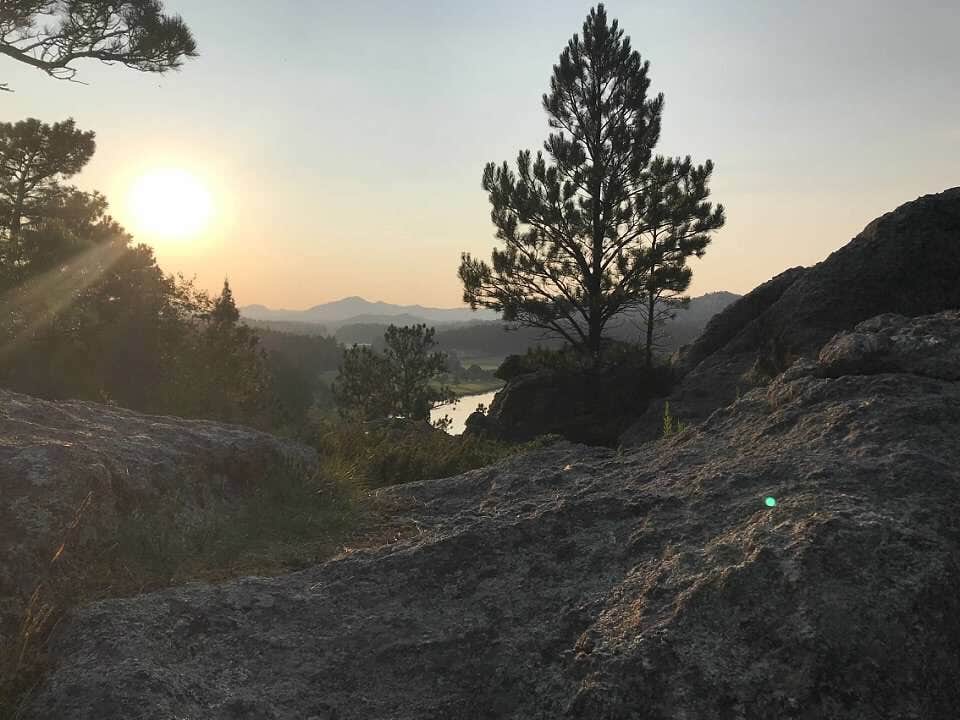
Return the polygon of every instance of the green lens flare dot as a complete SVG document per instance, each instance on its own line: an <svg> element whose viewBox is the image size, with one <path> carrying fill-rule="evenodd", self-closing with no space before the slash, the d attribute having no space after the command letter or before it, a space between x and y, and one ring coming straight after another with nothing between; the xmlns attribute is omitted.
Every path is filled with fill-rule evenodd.
<svg viewBox="0 0 960 720"><path fill-rule="evenodd" d="M767 496L764 501L766 506L771 508L777 506L777 500L771 496Z"/></svg>

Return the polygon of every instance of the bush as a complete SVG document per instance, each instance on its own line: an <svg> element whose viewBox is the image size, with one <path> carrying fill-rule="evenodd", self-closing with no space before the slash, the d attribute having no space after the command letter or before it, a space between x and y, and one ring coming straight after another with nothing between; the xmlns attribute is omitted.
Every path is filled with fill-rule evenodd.
<svg viewBox="0 0 960 720"><path fill-rule="evenodd" d="M331 479L367 490L416 481L448 477L491 464L523 448L517 445L470 436L451 436L424 423L400 420L359 424L336 423L328 420L317 424L312 442L320 454L323 470Z"/></svg>
<svg viewBox="0 0 960 720"><path fill-rule="evenodd" d="M575 371L583 368L585 364L585 357L570 348L558 349L543 348L538 346L530 349L523 355L509 355L501 364L494 374L498 378L507 382L517 377L544 370L559 371Z"/></svg>
<svg viewBox="0 0 960 720"><path fill-rule="evenodd" d="M636 368L638 372L649 373L643 349L635 344L611 340L605 342L600 358L596 360L579 352L568 346L561 349L554 349L539 347L532 348L522 355L509 355L496 371L495 376L505 381L524 375L540 371L548 371L570 373L594 370L600 370L625 366Z"/></svg>
<svg viewBox="0 0 960 720"><path fill-rule="evenodd" d="M662 421L662 436L665 438L684 432L689 427L688 423L681 421L679 417L674 416L671 414L669 402L664 402L664 411Z"/></svg>

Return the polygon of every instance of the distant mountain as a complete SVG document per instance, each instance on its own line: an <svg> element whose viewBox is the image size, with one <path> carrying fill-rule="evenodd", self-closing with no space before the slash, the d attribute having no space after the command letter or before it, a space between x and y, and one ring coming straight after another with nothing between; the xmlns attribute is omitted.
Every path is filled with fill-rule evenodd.
<svg viewBox="0 0 960 720"><path fill-rule="evenodd" d="M532 346L558 347L562 344L560 340L548 336L541 329L523 328L507 331L501 321L475 321L467 323L450 324L438 327L436 339L442 350L464 356L503 357L510 354L522 353ZM716 292L693 298L686 309L677 310L674 318L657 330L657 347L660 352L668 354L697 338L711 317L740 297L732 293ZM361 322L350 322L342 324L334 330L336 339L348 346L355 343L376 344L382 340L386 323L368 320ZM643 333L639 315L626 314L608 327L609 336L624 341L638 341Z"/></svg>
<svg viewBox="0 0 960 720"><path fill-rule="evenodd" d="M674 318L666 322L663 327L658 344L663 352L671 353L684 345L691 343L701 334L709 320L742 296L724 291L718 291L693 298L686 309L678 310Z"/></svg>
<svg viewBox="0 0 960 720"><path fill-rule="evenodd" d="M251 305L240 308L241 315L251 320L270 322L306 323L324 325L333 330L344 324L400 323L405 324L425 323L439 325L467 322L473 320L497 320L497 314L487 310L472 311L468 308L433 308L416 305L401 306L382 302L373 302L354 296L328 303L317 305L305 310L272 309L262 305Z"/></svg>
<svg viewBox="0 0 960 720"><path fill-rule="evenodd" d="M407 325L424 322L437 328L437 342L442 350L466 356L504 357L509 354L522 353L534 346L557 347L562 343L537 329L523 328L507 331L494 313L487 311L472 312L468 309L441 309L373 303L357 298L346 299L302 311L271 310L262 306L241 307L241 313L254 324L297 334L315 334L323 328L347 346L355 343L372 344L382 341L384 330L388 324ZM668 354L697 338L709 320L740 296L732 293L720 291L693 298L686 309L677 310L675 317L658 329L658 351ZM638 314L632 313L623 316L607 328L610 336L623 341L639 341L643 331ZM356 312L376 308L376 312Z"/></svg>

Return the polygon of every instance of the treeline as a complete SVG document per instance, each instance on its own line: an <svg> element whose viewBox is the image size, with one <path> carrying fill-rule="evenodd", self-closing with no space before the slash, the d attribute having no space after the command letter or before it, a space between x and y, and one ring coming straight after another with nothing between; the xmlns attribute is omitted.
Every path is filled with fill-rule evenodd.
<svg viewBox="0 0 960 720"><path fill-rule="evenodd" d="M528 348L538 345L553 347L560 347L562 342L537 329L520 327L508 330L502 323L490 322L477 322L451 326L442 326L437 328L435 338L438 346L446 351L479 356L501 356L525 352ZM375 347L382 345L385 325L376 323L356 323L343 326L336 331L335 337L346 345L356 343L369 344Z"/></svg>
<svg viewBox="0 0 960 720"><path fill-rule="evenodd" d="M305 424L312 410L331 412L336 406L331 386L343 361L344 348L335 338L322 335L303 335L254 326L270 373L273 399L277 409L276 424L293 431Z"/></svg>
<svg viewBox="0 0 960 720"><path fill-rule="evenodd" d="M109 214L107 200L99 193L82 191L67 181L85 167L97 150L94 133L78 129L73 120L50 124L31 119L15 123L0 123L0 386L46 399L80 399L111 403L145 412L220 420L303 435L312 413L334 415L333 383L344 360L344 348L335 338L251 327L242 321L228 281L216 297L197 289L189 280L163 273L149 245L138 244ZM436 354L429 374L415 391L430 399L435 391L426 386L431 377L447 371L446 359ZM376 398L383 400L391 373L378 365ZM428 419L429 412L418 405L417 418ZM453 362L455 376L463 369ZM432 331L425 345L433 346Z"/></svg>
<svg viewBox="0 0 960 720"><path fill-rule="evenodd" d="M209 418L271 428L300 410L279 403L274 388L299 380L298 367L271 366L255 332L241 322L228 282L216 298L195 288L189 280L162 272L149 245L138 244L109 214L107 200L99 193L82 191L66 182L88 164L96 149L94 133L78 129L73 120L50 124L33 119L0 125L0 385L47 399L77 398L116 404L147 412ZM287 387L282 395L288 399L300 393Z"/></svg>
<svg viewBox="0 0 960 720"><path fill-rule="evenodd" d="M480 321L437 327L435 338L439 348L449 353L477 357L503 357L525 353L533 348L560 349L566 342L538 328L519 326L508 327L502 322ZM693 341L702 331L708 320L740 296L726 292L715 292L694 298L684 306L675 307L657 328L655 347L662 353L670 354L682 345ZM376 323L352 323L339 327L334 336L347 346L358 343L381 347L386 324ZM607 337L624 343L636 343L643 332L644 317L638 312L624 314L607 326Z"/></svg>

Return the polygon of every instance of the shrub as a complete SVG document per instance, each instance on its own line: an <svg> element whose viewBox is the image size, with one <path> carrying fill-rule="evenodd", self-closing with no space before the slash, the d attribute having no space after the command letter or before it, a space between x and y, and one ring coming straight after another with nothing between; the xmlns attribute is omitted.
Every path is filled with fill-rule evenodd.
<svg viewBox="0 0 960 720"><path fill-rule="evenodd" d="M684 431L688 428L688 424L682 421L677 417L671 416L669 402L664 402L663 427L663 437L669 437Z"/></svg>
<svg viewBox="0 0 960 720"><path fill-rule="evenodd" d="M624 367L629 367L640 373L666 377L672 374L663 372L664 366L647 367L644 350L636 344L610 340L605 340L600 358L593 358L578 352L569 346L561 349L555 349L536 347L529 349L525 354L508 356L496 371L495 376L503 380L508 381L519 376L545 370L549 371L570 373Z"/></svg>
<svg viewBox="0 0 960 720"><path fill-rule="evenodd" d="M391 485L452 476L493 463L520 450L522 446L471 436L451 436L422 422L396 420L378 423L350 424L325 421L317 425L313 442L320 454L323 470L331 479L368 490Z"/></svg>
<svg viewBox="0 0 960 720"><path fill-rule="evenodd" d="M573 371L582 369L585 365L585 359L583 355L569 348L559 349L551 349L538 347L531 348L523 355L509 355L501 364L494 374L501 380L508 381L519 376L528 374L543 370L562 371Z"/></svg>

